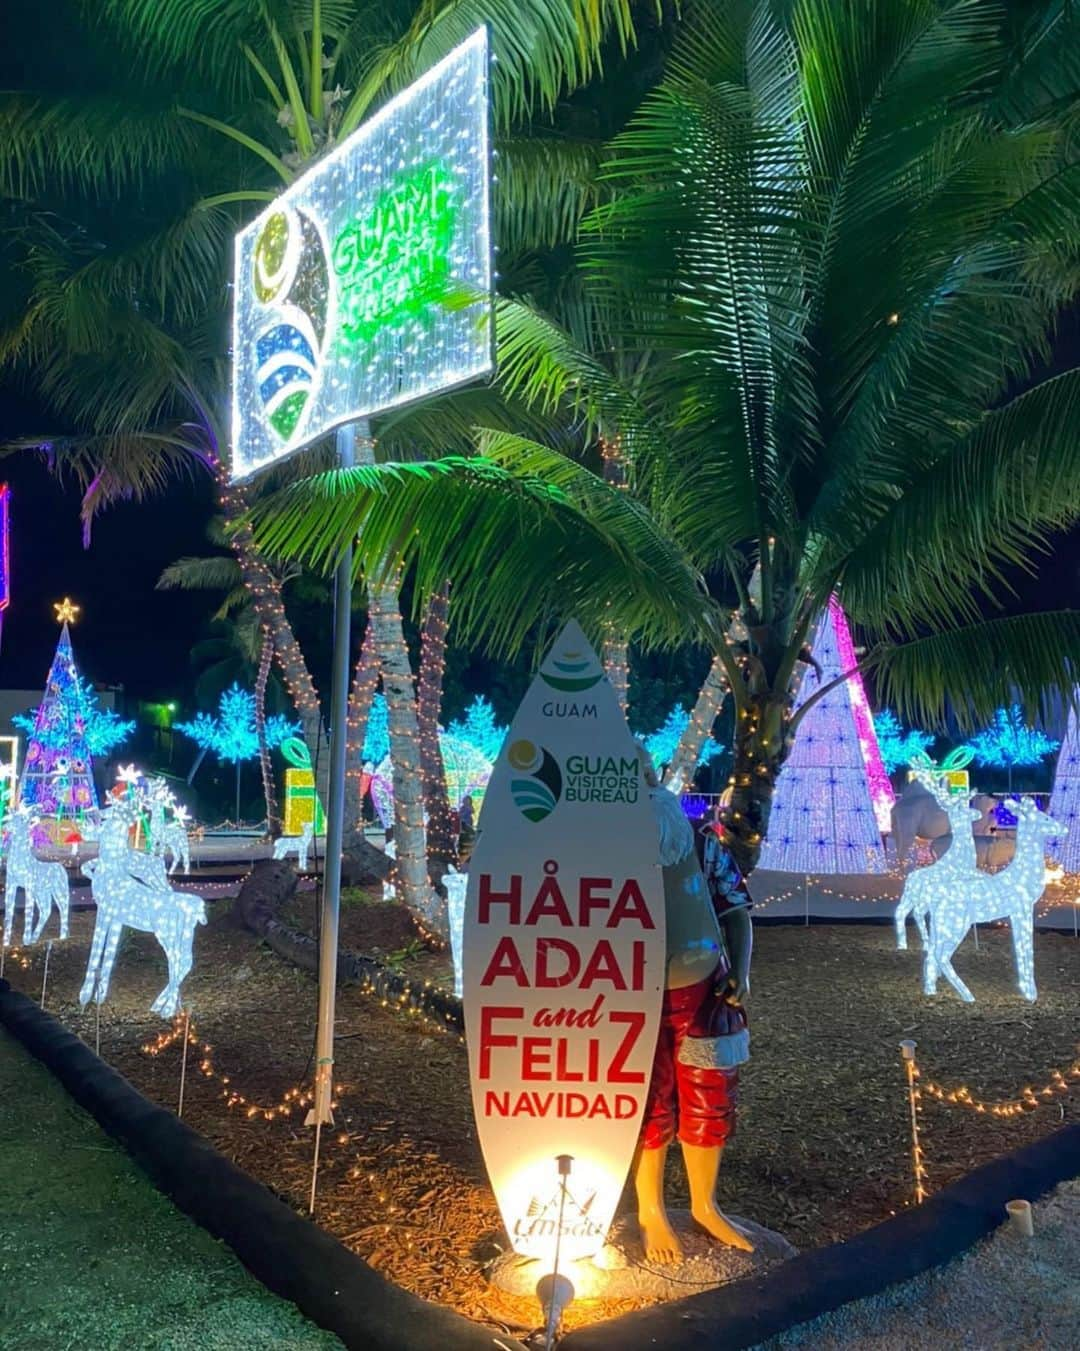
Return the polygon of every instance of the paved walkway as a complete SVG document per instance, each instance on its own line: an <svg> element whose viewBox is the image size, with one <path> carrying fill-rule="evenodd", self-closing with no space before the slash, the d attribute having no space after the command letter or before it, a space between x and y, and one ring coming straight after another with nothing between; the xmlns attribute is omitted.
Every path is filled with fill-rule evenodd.
<svg viewBox="0 0 1080 1351"><path fill-rule="evenodd" d="M6 1033L0 1030L0 1347L12 1351L342 1351L338 1339L309 1323L295 1307L272 1295L245 1270L231 1252L177 1210L71 1099L49 1073Z"/></svg>

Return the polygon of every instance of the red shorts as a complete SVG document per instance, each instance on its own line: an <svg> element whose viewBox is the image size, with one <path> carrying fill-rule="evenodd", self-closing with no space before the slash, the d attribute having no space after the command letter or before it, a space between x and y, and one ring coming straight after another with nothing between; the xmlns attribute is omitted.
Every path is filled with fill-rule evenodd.
<svg viewBox="0 0 1080 1351"><path fill-rule="evenodd" d="M718 971L703 982L665 992L659 1033L640 1142L642 1149L662 1148L677 1136L682 1143L703 1147L722 1147L734 1134L737 1102L738 1068L722 1062L748 1058L743 1046L749 1043L742 1011L734 1011L736 1036L714 1037L716 1012L720 997L714 992L723 972Z"/></svg>

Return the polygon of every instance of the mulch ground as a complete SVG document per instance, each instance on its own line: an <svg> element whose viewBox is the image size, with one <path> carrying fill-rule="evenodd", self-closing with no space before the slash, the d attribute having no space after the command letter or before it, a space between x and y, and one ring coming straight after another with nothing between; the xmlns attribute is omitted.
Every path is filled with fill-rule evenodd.
<svg viewBox="0 0 1080 1351"><path fill-rule="evenodd" d="M912 1192L908 1106L898 1042L915 1038L923 1078L994 1101L1040 1085L1079 1056L1076 994L1080 986L1080 942L1062 934L1036 934L1037 1004L1029 1005L1016 994L1008 932L980 930L980 951L967 939L954 963L977 997L975 1005L963 1005L950 991L927 1001L921 994L919 952L896 952L891 926L758 927L751 1012L753 1057L743 1076L739 1129L721 1171L720 1205L780 1231L802 1249L844 1238L909 1204ZM482 1267L506 1246L484 1173L471 1116L464 1047L453 1038L347 987L339 992L337 1062L340 1102L334 1132L324 1137L316 1220L378 1269L412 1291L495 1326L520 1331L536 1322L536 1311L505 1304L486 1287ZM199 1037L213 1050L191 1055L184 1119L298 1210L307 1211L313 1139L300 1111L264 1119L289 1090L310 1080L316 993L314 981L291 968L234 922L229 901L221 901L196 936L196 961L184 991ZM180 1046L150 1056L143 1048L168 1027L148 1012L166 979L163 956L150 937L126 932L101 1020L101 1053L149 1097L176 1108ZM926 1099L921 1115L930 1191L993 1157L1048 1133L1080 1112L1080 1083L1035 1111L1004 1120ZM449 981L449 960L421 948L406 913L351 893L342 911L342 945L379 955L412 976ZM94 1014L77 1006L94 918L78 914L69 941L52 951L46 1007L94 1045ZM9 963L6 974L27 993L39 996L44 955L40 947ZM684 1181L673 1156L669 1186L673 1204L686 1204ZM314 896L300 898L290 919L311 926ZM571 1310L578 1321L623 1311L610 1305ZM200 1059L213 1064L213 1078L199 1072ZM246 1102L228 1107L229 1094L242 1095Z"/></svg>

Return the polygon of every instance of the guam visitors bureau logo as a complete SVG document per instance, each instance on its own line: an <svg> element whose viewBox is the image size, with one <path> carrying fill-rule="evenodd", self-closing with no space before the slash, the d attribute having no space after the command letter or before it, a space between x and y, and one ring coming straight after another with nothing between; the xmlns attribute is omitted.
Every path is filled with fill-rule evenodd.
<svg viewBox="0 0 1080 1351"><path fill-rule="evenodd" d="M567 802L612 804L637 802L640 790L641 770L639 757L578 754L568 755L562 768L549 750L527 739L521 739L511 744L508 753L509 762L514 774L510 786L515 805L529 821L538 822L549 816L560 800Z"/></svg>
<svg viewBox="0 0 1080 1351"><path fill-rule="evenodd" d="M595 686L603 677L603 671L592 654L584 654L579 651L564 650L553 653L541 669L540 674L545 683L552 688L562 692L579 692Z"/></svg>
<svg viewBox="0 0 1080 1351"><path fill-rule="evenodd" d="M282 208L269 216L257 237L252 256L253 284L257 300L270 311L267 323L259 329L255 341L256 384L264 422L281 442L287 442L300 428L314 395L320 373L327 322L328 300L328 269L322 237L311 218L301 209Z"/></svg>
<svg viewBox="0 0 1080 1351"><path fill-rule="evenodd" d="M555 808L562 794L562 773L553 755L543 747L527 739L521 739L512 743L508 751L509 764L514 773L510 786L514 802L525 818L535 823L547 818Z"/></svg>

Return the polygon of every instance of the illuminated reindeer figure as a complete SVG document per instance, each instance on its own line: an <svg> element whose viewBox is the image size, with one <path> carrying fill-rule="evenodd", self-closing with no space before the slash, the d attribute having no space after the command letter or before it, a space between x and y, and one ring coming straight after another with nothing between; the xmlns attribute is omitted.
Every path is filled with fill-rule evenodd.
<svg viewBox="0 0 1080 1351"><path fill-rule="evenodd" d="M274 841L272 855L275 860L283 860L291 853L295 852L297 856L297 871L306 873L308 865L308 855L313 837L313 822L309 820L303 823L300 836L281 836Z"/></svg>
<svg viewBox="0 0 1080 1351"><path fill-rule="evenodd" d="M924 946L928 946L928 916L939 899L953 894L956 889L965 887L968 881L977 871L976 846L971 824L980 819L981 813L970 806L966 795L950 795L941 781L930 780L926 786L948 819L951 836L951 845L942 856L929 865L914 870L906 877L895 915L896 938L898 949L907 949L906 921L909 915L913 915Z"/></svg>
<svg viewBox="0 0 1080 1351"><path fill-rule="evenodd" d="M1033 799L1027 798L1007 801L1008 809L1017 817L1016 846L1013 861L998 874L978 872L967 882L937 894L931 908L929 938L924 961L924 991L928 996L936 993L938 973L944 974L964 1002L974 1002L974 997L953 968L951 958L973 924L1009 919L1020 991L1029 1002L1036 999L1033 946L1034 908L1046 885L1045 841L1061 833L1061 826L1038 808Z"/></svg>
<svg viewBox="0 0 1080 1351"><path fill-rule="evenodd" d="M181 866L184 873L190 872L190 846L186 826L188 815L187 810L179 804L163 778L155 777L149 780L146 797L150 821L150 850L154 855L163 859L168 855L171 860L167 871L170 876ZM173 820L166 820L165 810L172 811Z"/></svg>
<svg viewBox="0 0 1080 1351"><path fill-rule="evenodd" d="M97 914L88 967L79 998L82 1005L94 998L99 1004L105 1000L123 926L154 934L165 953L168 963L168 983L151 1007L165 1019L174 1016L180 1004L180 986L193 965L192 950L195 927L206 922L205 904L200 897L171 890L168 884L162 859L130 848L127 834L137 815L126 802L118 802L104 810L98 831L99 857L83 864L83 872L90 877Z"/></svg>
<svg viewBox="0 0 1080 1351"><path fill-rule="evenodd" d="M38 859L32 851L31 834L38 818L21 807L9 815L5 823L8 833L4 903L3 946L9 946L13 929L15 902L19 887L25 892L23 945L39 941L55 904L59 913L60 939L68 938L69 904L69 887L67 874L62 864Z"/></svg>

